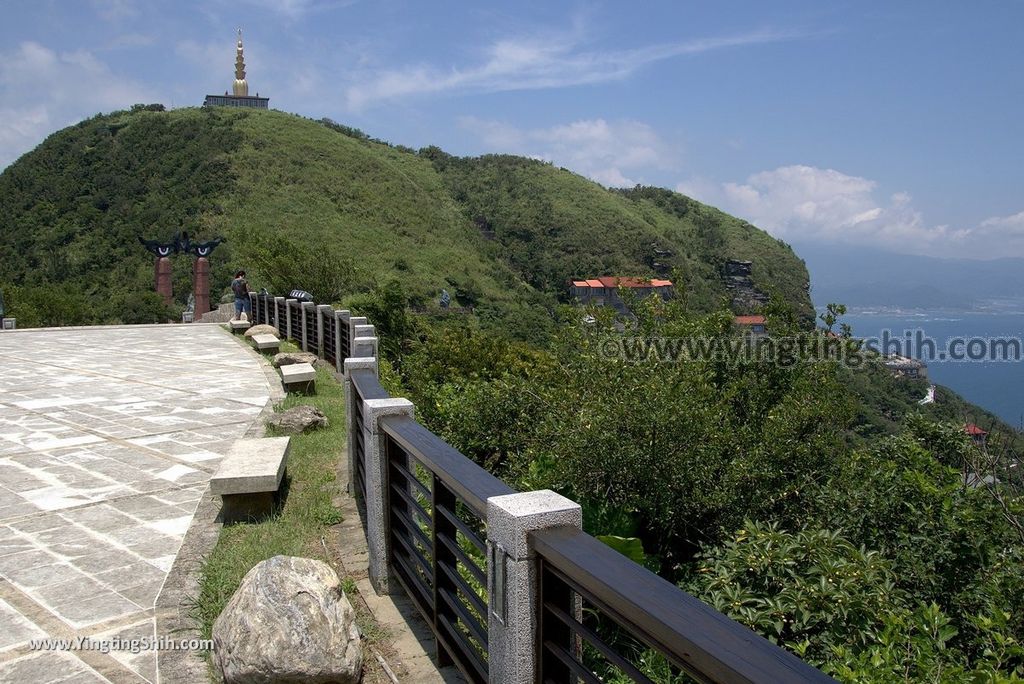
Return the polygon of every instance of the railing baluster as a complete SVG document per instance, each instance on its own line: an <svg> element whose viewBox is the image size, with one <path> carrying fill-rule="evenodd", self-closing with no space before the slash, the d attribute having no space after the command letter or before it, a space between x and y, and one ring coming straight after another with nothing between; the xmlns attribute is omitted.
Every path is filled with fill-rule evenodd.
<svg viewBox="0 0 1024 684"><path fill-rule="evenodd" d="M455 495L446 488L436 474L432 473L432 499L433 521L432 550L433 554L434 594L433 598L435 631L439 630L439 621L442 615L446 615L453 626L458 618L454 612L441 601L440 593L444 588L455 592L455 586L440 567L447 564L454 569L457 558L441 542L441 538L456 539L457 528L444 516L437 513L442 509L454 509L457 501ZM454 662L450 654L438 643L437 651L438 663L443 667Z"/></svg>

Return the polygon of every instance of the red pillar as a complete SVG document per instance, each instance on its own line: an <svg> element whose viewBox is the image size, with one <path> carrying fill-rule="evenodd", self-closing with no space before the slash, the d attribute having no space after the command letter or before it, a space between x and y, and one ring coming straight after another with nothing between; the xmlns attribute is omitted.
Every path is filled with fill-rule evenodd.
<svg viewBox="0 0 1024 684"><path fill-rule="evenodd" d="M155 285L156 291L162 298L166 305L170 305L173 299L172 286L172 278L171 274L172 270L170 259L167 257L158 257L155 262Z"/></svg>
<svg viewBox="0 0 1024 684"><path fill-rule="evenodd" d="M210 312L210 300L209 279L210 265L208 259L204 257L199 257L194 261L193 278L193 288L195 308L194 311L194 319L197 323L204 314Z"/></svg>

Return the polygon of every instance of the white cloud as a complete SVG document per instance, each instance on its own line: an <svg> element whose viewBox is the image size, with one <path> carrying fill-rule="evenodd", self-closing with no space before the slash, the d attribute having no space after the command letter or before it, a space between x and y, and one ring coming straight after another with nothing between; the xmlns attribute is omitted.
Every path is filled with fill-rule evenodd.
<svg viewBox="0 0 1024 684"><path fill-rule="evenodd" d="M961 228L928 224L908 193L902 191L880 200L876 181L832 170L794 164L754 174L744 182L715 184L698 178L679 183L677 190L745 218L776 236L787 241L810 241L870 245L904 253L918 253L936 256L970 256L982 258L1005 256L1024 256L1024 212L1006 217L992 217L973 227Z"/></svg>
<svg viewBox="0 0 1024 684"><path fill-rule="evenodd" d="M1004 235L1008 237L1024 237L1024 211L1005 217L992 217L985 220L981 223L979 228L980 232L985 232Z"/></svg>
<svg viewBox="0 0 1024 684"><path fill-rule="evenodd" d="M522 155L544 160L570 169L608 186L633 186L639 181L629 177L645 169L670 168L674 165L675 155L650 126L641 122L627 120L610 122L600 118L577 121L547 128L522 129L503 122L464 117L460 121L460 125L477 136L488 150Z"/></svg>
<svg viewBox="0 0 1024 684"><path fill-rule="evenodd" d="M553 88L603 82L625 78L646 65L675 57L734 47L774 42L796 38L796 34L765 30L730 36L697 39L624 50L602 51L585 50L581 46L580 31L552 33L524 38L509 38L498 40L485 48L480 62L468 66L445 68L429 65L411 65L398 69L388 69L361 74L346 93L350 108L358 109L376 101L443 92L491 92Z"/></svg>
<svg viewBox="0 0 1024 684"><path fill-rule="evenodd" d="M86 50L59 53L36 42L26 41L10 52L0 54L0 102L18 104L0 109L0 169L36 145L51 131L102 111L124 108L138 102L151 102L157 100L149 90L113 73L106 64Z"/></svg>

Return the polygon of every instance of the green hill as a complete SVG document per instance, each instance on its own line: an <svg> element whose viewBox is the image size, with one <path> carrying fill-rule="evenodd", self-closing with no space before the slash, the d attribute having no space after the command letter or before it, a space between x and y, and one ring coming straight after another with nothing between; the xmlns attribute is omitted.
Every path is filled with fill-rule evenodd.
<svg viewBox="0 0 1024 684"><path fill-rule="evenodd" d="M228 239L212 258L215 293L227 286L232 268L246 267L255 287L309 289L323 301L365 291L396 277L419 306L431 306L443 287L486 324L520 335L549 325L547 311L566 296L566 281L574 276L675 274L679 289L698 310L718 309L726 297L720 266L729 258L753 260L753 283L764 292L778 292L807 319L811 312L805 266L789 247L744 222L678 194L658 189L610 190L570 172L538 161L509 156L453 157L434 147L415 152L372 140L352 128L281 113L216 108L163 111L138 106L132 110L97 116L54 134L0 174L0 283L13 309L32 300L40 323L100 322L120 319L128 301L152 289L152 260L135 238L168 239L181 229L203 240L220 234ZM188 260L175 258L175 296L183 302L190 289ZM56 297L68 305L52 314L43 304Z"/></svg>

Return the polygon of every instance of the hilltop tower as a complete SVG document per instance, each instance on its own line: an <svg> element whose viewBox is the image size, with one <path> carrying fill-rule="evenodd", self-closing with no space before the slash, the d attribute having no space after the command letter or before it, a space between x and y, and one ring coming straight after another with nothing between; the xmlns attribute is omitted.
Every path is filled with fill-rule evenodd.
<svg viewBox="0 0 1024 684"><path fill-rule="evenodd" d="M258 92L255 96L249 96L245 70L244 53L241 29L239 27L236 47L235 70L235 77L231 95L226 90L223 96L217 95L207 95L204 102L204 106L223 106L268 109L269 97L260 97Z"/></svg>
<svg viewBox="0 0 1024 684"><path fill-rule="evenodd" d="M235 74L235 79L233 87L233 93L235 97L248 97L248 87L246 79L242 36L241 30L239 27L236 49Z"/></svg>

